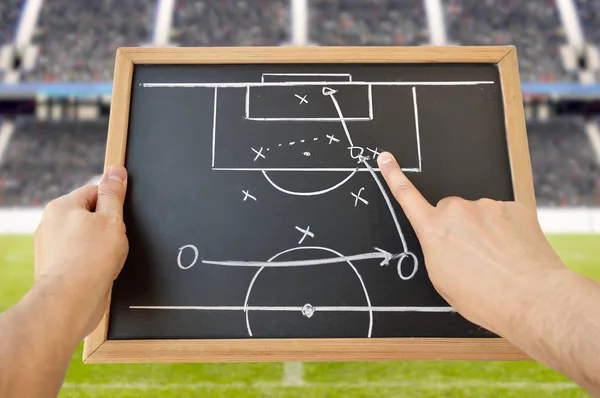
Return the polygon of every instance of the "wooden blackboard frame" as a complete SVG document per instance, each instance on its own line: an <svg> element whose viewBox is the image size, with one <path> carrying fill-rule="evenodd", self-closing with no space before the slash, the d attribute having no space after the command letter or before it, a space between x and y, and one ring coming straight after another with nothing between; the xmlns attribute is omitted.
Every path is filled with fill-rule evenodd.
<svg viewBox="0 0 600 398"><path fill-rule="evenodd" d="M121 48L117 50L105 165L124 164L125 160L133 72L136 64L275 64L448 63L482 63L498 65L504 108L506 135L515 201L522 203L535 212L536 208L521 91L516 49L512 46L489 47L313 47L295 48L291 47L207 48ZM180 362L314 361L417 360L524 360L526 356L506 340L499 338L404 338L310 339L138 340L107 340L109 313L109 306L97 328L85 339L83 358L84 363Z"/></svg>

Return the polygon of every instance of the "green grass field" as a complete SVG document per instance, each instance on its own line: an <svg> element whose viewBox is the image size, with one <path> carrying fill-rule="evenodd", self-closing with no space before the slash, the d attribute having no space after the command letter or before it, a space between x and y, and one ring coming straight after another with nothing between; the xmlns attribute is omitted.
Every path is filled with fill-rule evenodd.
<svg viewBox="0 0 600 398"><path fill-rule="evenodd" d="M566 378L539 364L527 362L397 362L375 363L329 363L283 364L279 363L257 364L188 364L82 365L80 347L72 359L61 397L138 397L142 396L193 397L205 396L216 397L373 397L392 396L415 397L587 397L585 393ZM15 304L31 285L33 272L32 238L28 236L0 236L0 312ZM569 267L600 281L600 235L553 235L549 239Z"/></svg>

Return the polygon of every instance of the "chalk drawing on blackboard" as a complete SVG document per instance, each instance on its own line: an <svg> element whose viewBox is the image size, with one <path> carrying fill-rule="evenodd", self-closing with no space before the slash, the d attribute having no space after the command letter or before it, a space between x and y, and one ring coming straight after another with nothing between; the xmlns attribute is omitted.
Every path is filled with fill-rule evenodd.
<svg viewBox="0 0 600 398"><path fill-rule="evenodd" d="M369 203L367 200L361 197L361 193L366 189L363 187L362 186L356 194L352 192L351 191L351 195L355 198L354 205L354 207L357 207L358 203L358 201L362 202L364 205L368 205Z"/></svg>
<svg viewBox="0 0 600 398"><path fill-rule="evenodd" d="M307 226L306 229L303 229L297 226L295 226L295 229L302 233L303 235L300 239L298 243L298 244L302 244L302 243L305 239L308 236L312 238L316 237L315 236L314 233L310 231L310 226Z"/></svg>
<svg viewBox="0 0 600 398"><path fill-rule="evenodd" d="M142 87L214 88L211 170L233 172L260 171L266 180L274 189L287 195L308 197L326 194L343 186L359 172L369 172L388 208L398 234L398 249L391 252L374 246L371 252L355 254L343 254L331 248L319 246L304 246L308 237L315 239L315 233L309 228L294 227L302 234L297 246L281 251L265 261L254 261L201 258L197 247L189 244L180 247L177 256L177 266L186 272L199 263L206 266L256 268L249 281L243 305L225 306L130 306L131 309L152 310L241 311L245 314L247 332L250 337L254 336L251 312L295 312L314 323L318 313L359 312L368 314L368 320L365 324L365 336L372 337L374 312L454 312L453 307L393 306L373 306L363 277L355 265L369 266L374 259L384 270L392 266L401 281L408 281L414 278L420 270L418 258L409 248L389 195L378 173L376 158L385 150L394 150L379 142L368 142L368 126L377 116L378 108L374 107L374 96L402 90L403 94L412 95L413 117L404 126L400 126L399 134L414 137L410 148L416 148L413 164L403 163L403 171L418 173L423 169L420 141L418 86L467 86L495 84L491 81L370 82L353 80L350 74L292 74L264 73L260 82L212 83L144 83ZM329 305L334 303L317 303L306 296L292 305L279 305L275 299L272 305L256 305L264 285L270 279L267 273L300 270L306 267L342 267L353 275L362 305ZM219 139L225 132L218 130L225 112L219 113L219 94L227 95L228 90L238 90L240 123L257 124L266 130L280 129L282 122L307 124L309 136L266 142L252 143L252 157L221 155L229 151L221 147L230 141ZM277 179L277 174L286 172L318 172L339 173L339 179L324 188L306 192L283 187L286 182ZM307 162L317 165L325 164L319 158L324 151L348 151L345 163L328 167L306 166ZM293 103L281 113L267 105L283 94ZM363 195L369 188L365 186L351 193L356 207L370 203ZM337 124L338 129L323 126L320 132L311 131L310 123L322 123ZM244 201L257 200L250 189L243 189ZM345 107L346 95L361 99L353 106ZM297 151L298 157L278 155L284 150ZM235 110L227 109L226 117L234 117ZM381 87L392 90L383 94Z"/></svg>
<svg viewBox="0 0 600 398"><path fill-rule="evenodd" d="M341 253L329 248L314 246L300 246L285 250L275 255L266 262L271 263L279 257L288 253L303 250L312 250L325 251L338 257L348 265L354 273L359 283L365 298L365 305L359 307L358 311L368 311L369 319L366 336L370 338L372 334L373 322L373 314L371 302L366 286L360 274L352 262L344 257ZM250 317L249 302L255 285L257 280L261 274L267 267L263 264L257 271L251 281L247 291L244 304L244 308L247 330L250 337L253 337L252 326L251 328ZM311 306L312 312L321 311L334 312L357 311L357 308L347 308L340 306L323 307ZM277 311L277 306L273 307L264 307L263 311ZM302 306L299 311L304 315L303 311L306 306Z"/></svg>
<svg viewBox="0 0 600 398"><path fill-rule="evenodd" d="M250 194L248 190L242 190L242 192L244 195L243 201L247 201L248 198L253 199L251 200L257 201L257 198L254 196Z"/></svg>
<svg viewBox="0 0 600 398"><path fill-rule="evenodd" d="M256 155L253 161L255 162L260 158L266 159L266 157L263 153L262 155L263 147L262 147L258 150L251 148L251 149Z"/></svg>
<svg viewBox="0 0 600 398"><path fill-rule="evenodd" d="M367 150L373 153L373 159L376 160L377 158L381 153L377 147L374 149L372 149L368 147L366 147Z"/></svg>
<svg viewBox="0 0 600 398"><path fill-rule="evenodd" d="M189 244L183 246L179 248L179 252L178 254L177 261L179 268L184 269L184 270L193 267L196 263L198 259L199 253L197 247L194 245ZM181 258L183 253L185 249L190 249L194 252L194 256L193 260L189 262L189 264L184 266L182 263L182 258Z"/></svg>
<svg viewBox="0 0 600 398"><path fill-rule="evenodd" d="M299 105L302 105L304 103L308 104L308 100L306 98L308 95L301 96L297 94L293 94L296 95L294 96L300 99L300 101Z"/></svg>
<svg viewBox="0 0 600 398"><path fill-rule="evenodd" d="M329 135L325 136L329 139L329 144L332 144L332 142L340 142L340 140L334 137L336 136L333 135Z"/></svg>
<svg viewBox="0 0 600 398"><path fill-rule="evenodd" d="M302 313L305 317L310 318L314 315L315 309L309 302L302 307Z"/></svg>

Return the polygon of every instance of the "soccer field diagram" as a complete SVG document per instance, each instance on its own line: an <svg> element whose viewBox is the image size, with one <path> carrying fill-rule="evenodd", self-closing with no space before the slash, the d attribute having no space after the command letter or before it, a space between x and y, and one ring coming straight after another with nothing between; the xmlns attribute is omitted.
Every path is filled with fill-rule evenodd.
<svg viewBox="0 0 600 398"><path fill-rule="evenodd" d="M269 258L208 257L194 242L183 242L175 251L176 265L182 273L200 267L219 267L252 269L253 275L247 285L243 301L236 305L130 305L131 310L223 312L243 312L248 337L261 337L266 334L256 330L265 314L272 317L287 313L301 314L303 320L315 322L354 322L344 314L362 314L364 337L373 337L376 313L454 313L455 309L446 305L380 305L372 300L372 291L378 286L369 286L360 267L394 268L398 289L426 270L410 244L377 164L377 157L384 151L393 152L400 161L405 173L420 173L427 168L427 159L422 157L420 132L419 89L428 86L474 86L494 84L494 81L400 81L394 82L354 81L350 73L263 73L260 81L227 83L140 83L144 89L163 88L182 88L212 90L213 102L211 169L213 173L234 173L242 178L246 175L261 175L271 188L271 193L263 191L259 195L252 185L239 190L239 202L246 204L262 201L265 195L284 195L304 203L318 199L322 200L341 192L352 200L352 208L367 208L375 200L386 204L388 221L395 226L395 247L374 244L371 251L349 252L319 243L321 231L309 224L290 223L289 228L298 232L296 246L276 248ZM322 292L324 286L298 286L297 281L308 280L307 273L312 273L315 280L330 280L330 292ZM341 292L352 291L355 297L348 301L332 299L339 284ZM297 184L285 177L290 173L304 177L304 184ZM279 281L278 286L265 282L265 273ZM294 294L285 291L288 285L296 286ZM349 184L360 176L360 186ZM332 318L323 318L316 315L326 315Z"/></svg>

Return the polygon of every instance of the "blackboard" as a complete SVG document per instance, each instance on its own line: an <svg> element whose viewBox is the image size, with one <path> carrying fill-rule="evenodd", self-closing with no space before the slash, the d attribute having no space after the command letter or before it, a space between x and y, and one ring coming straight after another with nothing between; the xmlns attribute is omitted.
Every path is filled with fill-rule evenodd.
<svg viewBox="0 0 600 398"><path fill-rule="evenodd" d="M494 63L360 63L276 63L258 62L231 64L137 63L127 84L129 91L127 135L121 139L124 162L130 174L124 213L131 253L113 287L105 341L115 341L220 340L271 341L275 339L390 339L417 338L498 340L492 333L465 320L436 293L427 276L423 255L413 229L377 170L376 157L384 150L395 154L409 178L432 204L449 195L473 199L516 200L515 183L500 67Z"/></svg>

